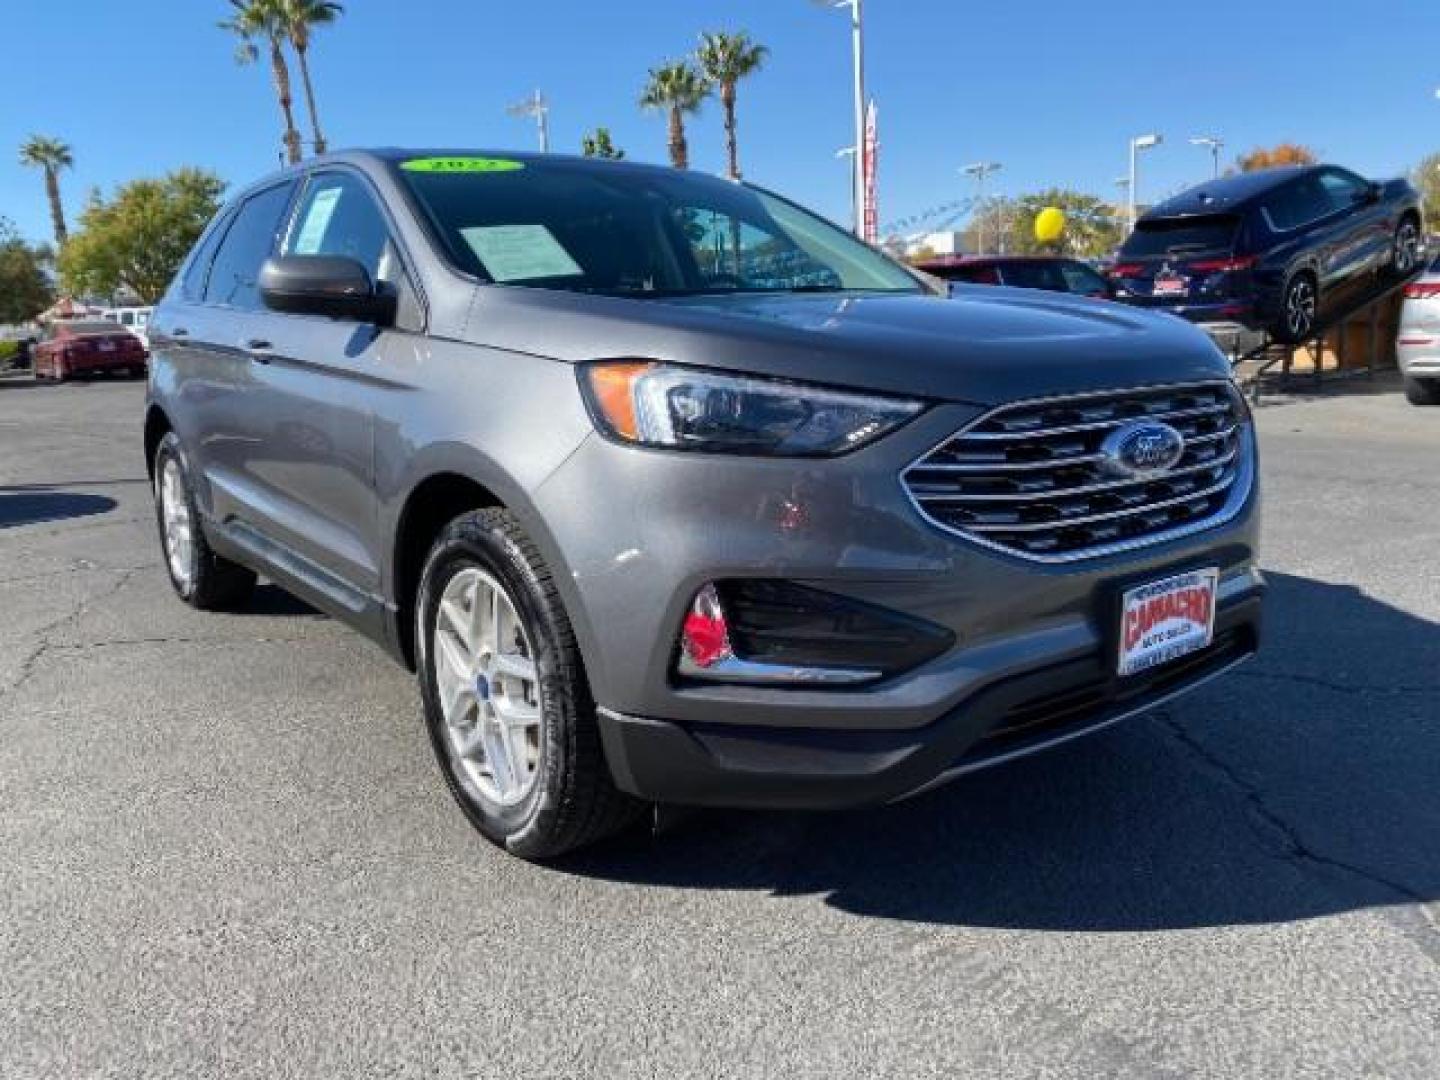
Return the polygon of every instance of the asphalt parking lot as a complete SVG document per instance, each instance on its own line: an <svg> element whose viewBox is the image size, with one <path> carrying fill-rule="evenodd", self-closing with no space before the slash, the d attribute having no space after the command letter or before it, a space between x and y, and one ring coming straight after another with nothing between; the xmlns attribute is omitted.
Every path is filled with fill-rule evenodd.
<svg viewBox="0 0 1440 1080"><path fill-rule="evenodd" d="M548 869L526 865L487 846L451 804L429 755L411 677L354 634L267 586L245 614L199 615L173 599L161 568L139 446L140 384L49 386L0 379L0 1077L730 1076L1436 1077L1440 1056L1440 411L1409 408L1390 382L1266 406L1260 414L1268 504L1265 561L1273 587L1263 659L1161 713L890 809L833 816L708 813L657 839L634 838Z"/></svg>

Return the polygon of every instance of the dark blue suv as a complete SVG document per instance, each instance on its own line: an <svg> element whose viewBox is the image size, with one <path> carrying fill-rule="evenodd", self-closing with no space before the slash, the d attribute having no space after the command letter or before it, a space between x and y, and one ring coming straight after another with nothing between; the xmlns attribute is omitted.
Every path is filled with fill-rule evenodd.
<svg viewBox="0 0 1440 1080"><path fill-rule="evenodd" d="M1405 179L1372 182L1338 166L1318 165L1272 169L1214 180L1161 203L1141 217L1110 272L1118 300L1139 306L1162 308L1197 323L1237 325L1267 332L1284 343L1305 340L1322 322L1359 296L1381 272L1407 278L1419 263L1422 226L1419 196Z"/></svg>

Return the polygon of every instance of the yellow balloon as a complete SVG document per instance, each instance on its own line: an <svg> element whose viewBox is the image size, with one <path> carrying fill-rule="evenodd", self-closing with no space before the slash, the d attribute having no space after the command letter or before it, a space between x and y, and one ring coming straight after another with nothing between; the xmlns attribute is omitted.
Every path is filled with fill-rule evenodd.
<svg viewBox="0 0 1440 1080"><path fill-rule="evenodd" d="M1034 232L1037 240L1043 243L1053 242L1059 239L1065 231L1066 219L1063 211L1055 207L1047 207L1038 213L1034 222Z"/></svg>

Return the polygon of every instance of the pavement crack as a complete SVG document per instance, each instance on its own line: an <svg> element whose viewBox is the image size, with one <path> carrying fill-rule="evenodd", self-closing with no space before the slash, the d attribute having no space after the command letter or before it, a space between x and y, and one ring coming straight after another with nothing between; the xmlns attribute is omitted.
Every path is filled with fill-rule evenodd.
<svg viewBox="0 0 1440 1080"><path fill-rule="evenodd" d="M1210 750L1169 715L1161 711L1157 717L1178 743L1239 794L1252 812L1274 832L1284 849L1283 857L1291 861L1304 862L1333 869L1369 882L1415 904L1432 930L1439 930L1428 910L1429 896L1403 882L1371 869L1322 852L1306 842L1297 829L1269 805L1262 789L1244 778L1234 767Z"/></svg>
<svg viewBox="0 0 1440 1080"><path fill-rule="evenodd" d="M108 639L98 641L57 644L50 644L46 651L63 651L82 652L107 648L155 645L189 645L233 647L237 645L258 644L295 644L314 640L308 636L266 636L230 638L203 637L179 635L161 635L155 636Z"/></svg>
<svg viewBox="0 0 1440 1080"><path fill-rule="evenodd" d="M71 610L39 628L36 632L36 643L22 660L15 676L7 686L0 690L0 701L16 693L33 677L45 655L55 647L51 640L52 635L79 620L94 604L105 600L121 591L140 571L133 569L120 572L116 579L105 588L96 593L81 598Z"/></svg>

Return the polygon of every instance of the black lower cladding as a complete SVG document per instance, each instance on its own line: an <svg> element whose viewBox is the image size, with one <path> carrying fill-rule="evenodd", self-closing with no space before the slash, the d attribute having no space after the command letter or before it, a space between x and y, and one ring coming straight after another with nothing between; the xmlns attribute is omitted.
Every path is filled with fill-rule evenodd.
<svg viewBox="0 0 1440 1080"><path fill-rule="evenodd" d="M866 731L683 723L624 715L601 709L600 720L607 758L620 788L659 803L766 808L833 809L886 803L921 788L947 773L978 769L1092 730L1156 704L1251 656L1258 648L1261 601L1255 594L1220 609L1214 639L1207 648L1138 676L1118 679L1107 657L1100 654L1004 678L983 687L930 725L911 731Z"/></svg>
<svg viewBox="0 0 1440 1080"><path fill-rule="evenodd" d="M717 586L733 649L744 660L797 667L866 669L889 677L916 667L953 647L954 632L915 617L847 597L781 580L744 579L721 581Z"/></svg>

